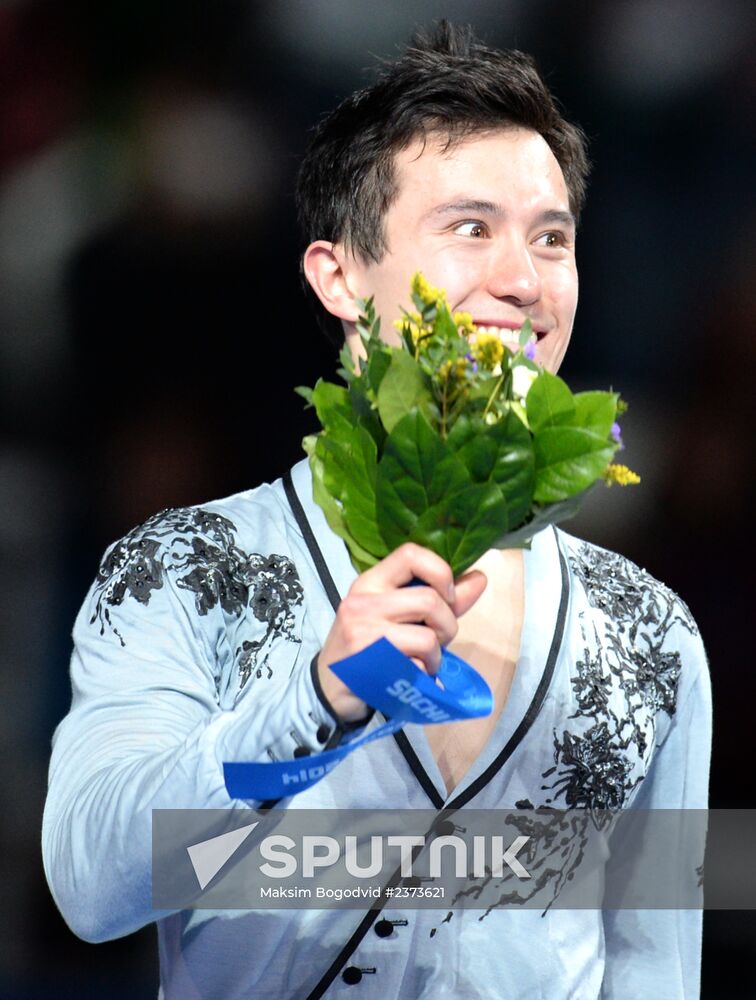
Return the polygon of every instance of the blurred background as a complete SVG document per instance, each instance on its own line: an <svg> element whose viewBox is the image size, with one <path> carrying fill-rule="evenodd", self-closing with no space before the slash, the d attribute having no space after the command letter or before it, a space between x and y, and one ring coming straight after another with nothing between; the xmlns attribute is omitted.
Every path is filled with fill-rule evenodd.
<svg viewBox="0 0 756 1000"><path fill-rule="evenodd" d="M309 131L321 114L371 78L371 67L407 40L414 25L442 16L471 23L488 43L532 51L568 114L588 131L595 165L578 246L582 302L563 374L574 386L619 388L628 402L623 460L643 475L641 488L598 492L570 531L629 555L684 596L701 626L711 661L715 710L712 806L755 808L751 738L756 687L751 641L749 514L753 510L756 269L754 254L756 138L756 7L748 0L503 0L370 2L357 0L160 2L4 0L0 7L0 563L2 579L0 738L3 792L0 862L6 902L0 950L0 997L155 997L158 983L155 928L118 942L86 946L68 931L49 897L41 868L39 833L51 734L70 704L68 662L72 621L108 544L160 508L206 501L277 477L301 456L300 439L312 425L292 387L334 373L334 355L309 313L298 284L298 243L292 201L293 177ZM756 997L756 913L705 914L704 997Z"/></svg>

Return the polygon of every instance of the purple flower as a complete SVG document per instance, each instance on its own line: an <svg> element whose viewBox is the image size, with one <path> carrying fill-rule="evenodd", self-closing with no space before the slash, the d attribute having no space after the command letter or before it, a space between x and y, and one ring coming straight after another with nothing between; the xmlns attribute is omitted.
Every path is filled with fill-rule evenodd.
<svg viewBox="0 0 756 1000"><path fill-rule="evenodd" d="M473 373L477 373L478 369L478 365L472 353L468 353L465 357L469 361L471 362L471 366Z"/></svg>
<svg viewBox="0 0 756 1000"><path fill-rule="evenodd" d="M535 357L535 344L530 341L527 342L523 350L523 353L526 358L531 361L534 361Z"/></svg>
<svg viewBox="0 0 756 1000"><path fill-rule="evenodd" d="M621 435L621 429L619 424L616 421L612 426L610 432L611 436L619 446L621 449L623 446Z"/></svg>

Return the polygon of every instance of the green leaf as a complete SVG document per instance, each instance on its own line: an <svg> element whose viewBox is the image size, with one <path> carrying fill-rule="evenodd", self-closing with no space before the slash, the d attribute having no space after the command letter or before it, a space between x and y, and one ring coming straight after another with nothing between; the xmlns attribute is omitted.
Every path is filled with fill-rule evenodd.
<svg viewBox="0 0 756 1000"><path fill-rule="evenodd" d="M387 551L379 537L378 542L378 554L370 551L357 536L347 518L346 512L350 502L353 510L359 508L359 487L356 491L358 498L355 502L355 487L344 480L343 473L344 465L350 462L348 450L337 442L329 441L322 434L304 439L303 444L310 457L310 465L313 477L313 498L321 507L331 529L347 543L354 565L360 571L376 563ZM359 511L356 518L359 525Z"/></svg>
<svg viewBox="0 0 756 1000"><path fill-rule="evenodd" d="M441 502L427 510L418 520L411 533L411 540L432 549L449 563L455 576L463 572L481 556L508 525L508 513L506 501L498 487L492 483L467 486L443 498Z"/></svg>
<svg viewBox="0 0 756 1000"><path fill-rule="evenodd" d="M366 347L380 339L380 317L375 316L374 297L370 296L369 298L364 300L358 298L357 303L360 313L356 325L356 329L363 343Z"/></svg>
<svg viewBox="0 0 756 1000"><path fill-rule="evenodd" d="M522 522L529 512L533 499L536 480L536 464L532 438L528 429L522 422L518 415L510 410L495 424L490 427L487 435L496 442L498 449L494 463L491 478L499 487L507 503L509 526L513 527Z"/></svg>
<svg viewBox="0 0 756 1000"><path fill-rule="evenodd" d="M470 481L464 466L433 431L424 416L416 410L402 417L387 438L383 455L378 465L376 488L378 524L382 536L391 550L411 539L412 530L421 515Z"/></svg>
<svg viewBox="0 0 756 1000"><path fill-rule="evenodd" d="M601 475L614 454L615 446L608 443L605 437L582 427L545 427L535 436L534 443L536 466L536 481L534 498L537 503L549 503L562 500L586 489Z"/></svg>
<svg viewBox="0 0 756 1000"><path fill-rule="evenodd" d="M427 407L432 399L429 381L415 360L405 352L397 349L391 351L390 365L383 377L377 395L378 410L384 426L389 433L413 409Z"/></svg>
<svg viewBox="0 0 756 1000"><path fill-rule="evenodd" d="M349 385L349 397L356 424L364 428L373 439L380 455L386 436L386 432L381 423L378 413L370 399L365 392L365 387L362 379L356 379Z"/></svg>
<svg viewBox="0 0 756 1000"><path fill-rule="evenodd" d="M339 359L342 365L338 370L338 374L343 378L346 383L350 383L355 377L355 363L349 346L345 341L339 354Z"/></svg>
<svg viewBox="0 0 756 1000"><path fill-rule="evenodd" d="M521 349L524 348L529 341L533 333L531 320L527 317L520 331L518 339L519 345Z"/></svg>
<svg viewBox="0 0 756 1000"><path fill-rule="evenodd" d="M463 339L460 336L457 325L454 322L453 317L447 306L443 306L439 309L435 324L435 333L439 336L449 345L453 346Z"/></svg>
<svg viewBox="0 0 756 1000"><path fill-rule="evenodd" d="M369 553L361 549L351 537L345 525L340 506L324 484L324 468L322 460L317 456L316 449L317 443L320 439L320 435L310 435L303 440L303 446L308 455L312 476L313 499L321 508L331 529L348 544L353 563L359 573L379 561Z"/></svg>
<svg viewBox="0 0 756 1000"><path fill-rule="evenodd" d="M556 524L575 516L587 495L594 488L590 486L587 490L558 502L544 505L536 509L534 515L528 522L512 531L507 531L496 540L492 547L503 548L527 547L531 539L541 530L549 525Z"/></svg>
<svg viewBox="0 0 756 1000"><path fill-rule="evenodd" d="M383 379L391 364L391 352L388 350L382 350L372 349L369 354L367 368L370 387L373 392L377 394Z"/></svg>
<svg viewBox="0 0 756 1000"><path fill-rule="evenodd" d="M377 450L374 441L364 428L358 426L353 445L349 452L349 470L342 493L344 521L352 536L359 546L378 558L383 558L389 551L378 529L376 511Z"/></svg>
<svg viewBox="0 0 756 1000"><path fill-rule="evenodd" d="M328 433L342 440L350 440L354 424L354 419L347 388L319 379L312 393L312 401L315 406L319 420Z"/></svg>
<svg viewBox="0 0 756 1000"><path fill-rule="evenodd" d="M575 405L573 394L563 380L544 370L534 381L527 395L526 408L529 426L535 435L542 428L574 423Z"/></svg>
<svg viewBox="0 0 756 1000"><path fill-rule="evenodd" d="M591 430L607 439L616 416L618 395L615 393L603 391L580 392L574 396L575 408L574 425Z"/></svg>
<svg viewBox="0 0 756 1000"><path fill-rule="evenodd" d="M521 429L500 427L500 440L481 437L479 422L464 417L449 441L443 442L432 430L423 416L416 411L403 419L388 437L383 457L379 463L376 490L378 516L381 533L391 550L406 541L413 541L431 549L449 562L457 575L480 557L502 533L516 526L530 509L533 479L533 453L520 454ZM460 455L464 455L472 467L486 481L474 482ZM522 460L522 467L510 467L509 452ZM527 431L516 417L511 416L528 437ZM459 447L459 453L453 454L452 445Z"/></svg>
<svg viewBox="0 0 756 1000"><path fill-rule="evenodd" d="M401 334L401 338L404 350L406 350L410 355L414 357L415 347L412 337L409 325L405 322L402 328Z"/></svg>
<svg viewBox="0 0 756 1000"><path fill-rule="evenodd" d="M461 414L447 436L446 443L449 449L454 452L458 452L466 446L476 435L485 431L485 425L483 421L467 414Z"/></svg>
<svg viewBox="0 0 756 1000"><path fill-rule="evenodd" d="M438 307L436 301L426 303L418 293L412 291L411 298L412 302L416 310L420 315L425 323L432 325L435 321Z"/></svg>
<svg viewBox="0 0 756 1000"><path fill-rule="evenodd" d="M521 523L530 510L535 486L535 461L531 435L517 415L509 410L496 424L488 425L480 418L471 418L463 414L455 423L447 439L447 444L465 464L471 479L475 483L493 482L498 486L507 504L507 522L511 527Z"/></svg>
<svg viewBox="0 0 756 1000"><path fill-rule="evenodd" d="M303 386L297 386L294 390L295 392L305 399L309 406L313 406L313 389L309 387Z"/></svg>

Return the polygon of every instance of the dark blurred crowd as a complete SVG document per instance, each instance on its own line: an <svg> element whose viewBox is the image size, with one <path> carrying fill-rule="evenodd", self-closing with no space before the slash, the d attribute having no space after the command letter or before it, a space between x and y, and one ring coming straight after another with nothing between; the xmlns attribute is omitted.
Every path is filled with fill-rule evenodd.
<svg viewBox="0 0 756 1000"><path fill-rule="evenodd" d="M156 937L151 927L122 942L89 946L71 936L50 899L41 869L39 830L52 731L69 707L70 628L105 546L160 508L206 501L275 478L301 457L301 437L313 427L292 387L334 374L336 361L299 289L297 232L291 195L299 155L318 116L370 77L370 68L406 41L414 25L443 15L472 23L488 43L532 51L563 106L590 136L594 170L578 245L582 302L563 374L575 388L614 386L628 402L623 459L644 477L639 488L598 492L569 530L627 554L684 596L700 625L710 657L715 707L712 806L754 808L756 758L749 745L756 694L750 631L750 520L753 498L756 264L753 252L756 66L756 7L736 0L496 0L379 5L357 0L90 3L7 0L0 7L0 568L5 605L0 634L3 817L0 821L0 866L9 901L0 951L0 997L150 997L157 993ZM753 914L706 913L703 996L756 997L756 921ZM728 967L732 993L720 978Z"/></svg>

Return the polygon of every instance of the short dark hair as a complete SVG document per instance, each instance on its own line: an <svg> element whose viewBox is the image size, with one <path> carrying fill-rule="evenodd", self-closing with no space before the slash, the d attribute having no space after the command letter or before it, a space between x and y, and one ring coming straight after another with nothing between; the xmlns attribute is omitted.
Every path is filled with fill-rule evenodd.
<svg viewBox="0 0 756 1000"><path fill-rule="evenodd" d="M398 191L393 157L417 138L435 134L445 136L449 147L474 133L509 127L522 127L539 133L550 147L564 174L571 209L577 221L583 206L589 165L584 132L563 118L532 57L517 50L494 50L477 39L469 26L457 26L443 20L428 31L418 31L401 57L384 68L373 85L351 95L316 126L302 162L297 183L297 208L305 245L319 238L343 245L356 256L379 263L386 251L384 217ZM340 324L331 324L326 333L342 337Z"/></svg>

